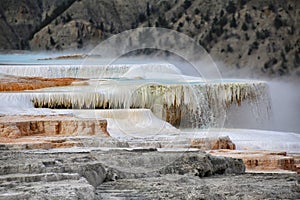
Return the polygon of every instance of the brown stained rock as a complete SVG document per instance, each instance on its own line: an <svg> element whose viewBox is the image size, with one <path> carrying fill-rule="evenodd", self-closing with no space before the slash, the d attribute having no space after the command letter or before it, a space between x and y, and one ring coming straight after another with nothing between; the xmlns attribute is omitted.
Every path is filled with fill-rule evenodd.
<svg viewBox="0 0 300 200"><path fill-rule="evenodd" d="M217 138L196 138L191 140L191 146L192 148L196 148L206 150L223 149L227 149L234 150L235 148L235 144L231 141L229 137L221 137Z"/></svg>
<svg viewBox="0 0 300 200"><path fill-rule="evenodd" d="M107 131L107 120L86 119L82 119L74 117L60 116L31 117L19 116L14 117L10 116L1 118L0 123L0 136L7 137L11 134L15 132L19 132L18 136L46 135L44 136L67 135L93 135L102 134L109 137L109 133Z"/></svg>
<svg viewBox="0 0 300 200"><path fill-rule="evenodd" d="M295 167L295 171L298 173L296 174L300 174L300 164L296 164Z"/></svg>
<svg viewBox="0 0 300 200"><path fill-rule="evenodd" d="M110 136L107 130L107 120L86 119L82 119L74 117L66 116L5 116L0 119L0 145L2 148L15 149L39 149L62 148L77 146L82 146L82 144L75 140L68 140L62 136L94 136L96 135L105 137Z"/></svg>
<svg viewBox="0 0 300 200"><path fill-rule="evenodd" d="M176 98L174 98L174 103L173 105L168 107L167 105L164 105L165 115L165 119L166 121L174 126L179 127L181 123L182 109L179 109L176 105Z"/></svg>
<svg viewBox="0 0 300 200"><path fill-rule="evenodd" d="M28 139L28 136L34 137L41 136L45 137L52 136L91 136L95 135L104 136L109 136L109 133L107 131L107 120L86 119L82 119L74 117L64 116L8 116L0 118L0 144L15 143L20 143L25 144L31 146L27 148L34 148L40 145L46 148L54 148L59 147L74 146L74 143L66 143L66 141L56 140L47 141L41 140L36 141L32 138Z"/></svg>
<svg viewBox="0 0 300 200"><path fill-rule="evenodd" d="M39 59L37 60L57 60L64 59L62 60L69 59L82 59L88 56L85 54L69 54L71 55L66 55L54 57L51 57Z"/></svg>
<svg viewBox="0 0 300 200"><path fill-rule="evenodd" d="M287 155L286 152L282 152L262 151L243 151L221 150L216 150L210 152L212 155L219 156L238 158L242 159L248 171L276 171L285 170L294 171L298 173L299 175L300 171L297 162L295 162L295 158L291 155L291 156Z"/></svg>
<svg viewBox="0 0 300 200"><path fill-rule="evenodd" d="M51 78L31 77L23 77L7 76L5 77L0 79L0 92L15 91L32 90L44 88L48 87L67 86L72 84L73 82L82 80L84 79L68 78Z"/></svg>
<svg viewBox="0 0 300 200"><path fill-rule="evenodd" d="M4 124L1 124L0 127L0 137L11 138L16 138L21 136L21 130L15 125L8 126Z"/></svg>

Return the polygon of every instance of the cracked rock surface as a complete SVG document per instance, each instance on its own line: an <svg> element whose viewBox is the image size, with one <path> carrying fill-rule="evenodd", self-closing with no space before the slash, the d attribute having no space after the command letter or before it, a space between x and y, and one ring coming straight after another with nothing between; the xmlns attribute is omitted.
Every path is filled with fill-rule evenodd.
<svg viewBox="0 0 300 200"><path fill-rule="evenodd" d="M299 175L293 174L245 174L245 167L241 159L218 157L212 156L200 150L172 149L174 150L130 148L106 148L86 147L84 148L71 148L40 150L4 150L0 152L0 199L193 199L197 198L202 199L294 199L300 198Z"/></svg>

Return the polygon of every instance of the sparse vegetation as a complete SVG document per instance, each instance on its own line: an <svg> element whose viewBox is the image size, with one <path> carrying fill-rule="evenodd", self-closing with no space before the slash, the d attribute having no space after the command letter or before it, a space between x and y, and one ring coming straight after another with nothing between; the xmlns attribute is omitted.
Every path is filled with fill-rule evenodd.
<svg viewBox="0 0 300 200"><path fill-rule="evenodd" d="M192 4L191 0L185 0L183 4L183 7L185 10L189 8Z"/></svg>
<svg viewBox="0 0 300 200"><path fill-rule="evenodd" d="M248 13L246 13L245 16L245 22L249 24L250 23L252 22L252 18L250 14Z"/></svg>
<svg viewBox="0 0 300 200"><path fill-rule="evenodd" d="M248 0L239 0L241 10L243 7L244 9L244 5L246 5L247 1Z"/></svg>
<svg viewBox="0 0 300 200"><path fill-rule="evenodd" d="M164 12L170 10L171 9L171 5L169 1L162 1L160 4L160 5L162 8L162 9Z"/></svg>
<svg viewBox="0 0 300 200"><path fill-rule="evenodd" d="M79 38L77 41L77 48L82 48L83 46L83 42L82 38Z"/></svg>
<svg viewBox="0 0 300 200"><path fill-rule="evenodd" d="M256 41L254 41L250 46L248 51L248 55L251 55L254 50L258 50L259 48L259 43Z"/></svg>
<svg viewBox="0 0 300 200"><path fill-rule="evenodd" d="M230 27L232 28L236 28L238 26L235 18L233 14L232 19L230 23Z"/></svg>
<svg viewBox="0 0 300 200"><path fill-rule="evenodd" d="M273 3L270 3L268 7L269 10L275 13L276 11L276 9Z"/></svg>
<svg viewBox="0 0 300 200"><path fill-rule="evenodd" d="M288 29L288 34L290 35L294 35L295 31L295 29L294 25L290 25L292 26Z"/></svg>
<svg viewBox="0 0 300 200"><path fill-rule="evenodd" d="M54 9L50 17L48 14L49 13L46 13L46 17L45 18L41 23L37 29L36 31L41 30L43 28L53 20L58 18L57 17L63 13L69 6L73 4L76 0L68 0L64 1L58 6ZM32 39L34 34L33 34L28 38ZM57 21L57 23L55 22L57 25L58 23Z"/></svg>
<svg viewBox="0 0 300 200"><path fill-rule="evenodd" d="M300 65L300 50L299 48L296 52L295 50L295 56L294 60L295 68L298 68Z"/></svg>
<svg viewBox="0 0 300 200"><path fill-rule="evenodd" d="M115 30L114 23L112 21L110 24L110 33L113 33Z"/></svg>
<svg viewBox="0 0 300 200"><path fill-rule="evenodd" d="M140 13L138 17L139 22L143 23L146 19L146 15L144 13Z"/></svg>
<svg viewBox="0 0 300 200"><path fill-rule="evenodd" d="M234 2L233 1L229 1L228 5L226 7L226 11L230 14L234 14L236 12L237 8Z"/></svg>
<svg viewBox="0 0 300 200"><path fill-rule="evenodd" d="M227 44L227 52L231 53L235 52L234 51L230 44Z"/></svg>
<svg viewBox="0 0 300 200"><path fill-rule="evenodd" d="M250 39L249 35L247 34L249 33L245 33L245 37L246 41L249 41Z"/></svg>
<svg viewBox="0 0 300 200"><path fill-rule="evenodd" d="M245 22L241 25L243 26L241 27L243 31L247 31L248 30L248 26Z"/></svg>
<svg viewBox="0 0 300 200"><path fill-rule="evenodd" d="M207 22L211 21L210 20L210 16L209 11L207 11L205 16L202 18Z"/></svg>
<svg viewBox="0 0 300 200"><path fill-rule="evenodd" d="M299 63L299 56L300 39L298 42L299 28L297 22L295 6L294 2L288 2L284 6L275 1L268 3L261 1L252 1L244 0L221 2L216 7L215 3L207 1L178 0L170 1L166 0L158 1L140 1L134 5L128 0L117 3L109 1L101 6L94 4L86 10L78 11L78 7L87 3L83 1L72 4L76 0L65 0L58 2L53 2L53 7L46 8L42 11L37 11L37 17L35 22L24 25L22 20L15 16L10 16L12 29L9 35L15 35L15 39L10 39L5 45L20 49L26 48L41 49L69 48L71 45L81 49L91 41L102 40L112 35L131 28L155 26L174 29L193 37L209 52L210 50L217 58L220 53L226 62L233 62L233 58L245 58L249 53L257 65L263 66L275 57L279 62L266 71L270 74L273 69L276 75L280 67L281 73L287 73ZM7 21L6 13L0 13L1 20ZM96 8L101 10L101 14L94 12ZM130 12L131 18L123 16ZM39 8L43 7L42 0L39 3ZM71 33L69 38L65 37L66 33ZM244 53L239 52L240 49L246 49ZM117 4L124 5L121 10ZM27 15L32 13L29 8ZM20 35L24 32L27 32L25 36ZM243 65L244 60L238 64ZM17 19L17 24L13 23ZM60 37L64 37L62 41Z"/></svg>
<svg viewBox="0 0 300 200"><path fill-rule="evenodd" d="M274 25L277 30L281 28L284 24L280 17L277 15L274 20Z"/></svg>
<svg viewBox="0 0 300 200"><path fill-rule="evenodd" d="M269 69L274 65L278 63L278 60L276 58L272 58L268 60L264 65L264 70L268 70Z"/></svg>
<svg viewBox="0 0 300 200"><path fill-rule="evenodd" d="M50 44L53 46L56 44L52 36L50 36Z"/></svg>
<svg viewBox="0 0 300 200"><path fill-rule="evenodd" d="M50 27L48 27L47 32L50 36L52 32L50 28Z"/></svg>
<svg viewBox="0 0 300 200"><path fill-rule="evenodd" d="M194 14L197 15L201 12L200 11L197 7L194 11Z"/></svg>
<svg viewBox="0 0 300 200"><path fill-rule="evenodd" d="M221 20L217 23L221 26L222 27L223 27L227 24L228 20L226 16L223 17L219 19Z"/></svg>
<svg viewBox="0 0 300 200"><path fill-rule="evenodd" d="M168 23L164 17L159 16L157 21L156 22L156 27L159 27L168 28Z"/></svg>
<svg viewBox="0 0 300 200"><path fill-rule="evenodd" d="M285 51L286 53L290 52L290 51L292 48L291 44L289 43L285 45Z"/></svg>
<svg viewBox="0 0 300 200"><path fill-rule="evenodd" d="M151 14L151 7L149 2L147 2L146 7L146 12L147 16L150 16Z"/></svg>
<svg viewBox="0 0 300 200"><path fill-rule="evenodd" d="M266 29L262 29L264 30L258 31L256 33L256 38L259 40L263 40L267 38L271 35L270 31Z"/></svg>

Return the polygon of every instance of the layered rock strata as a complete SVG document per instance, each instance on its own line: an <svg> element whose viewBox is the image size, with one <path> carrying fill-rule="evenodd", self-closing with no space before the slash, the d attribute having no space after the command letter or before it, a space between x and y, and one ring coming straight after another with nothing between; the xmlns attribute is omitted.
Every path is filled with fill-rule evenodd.
<svg viewBox="0 0 300 200"><path fill-rule="evenodd" d="M229 149L234 150L235 148L235 144L233 143L229 137L222 137L192 138L182 135L179 137L172 138L168 137L148 138L137 138L130 140L127 141L130 146L133 147L155 148L193 148L202 150L223 149Z"/></svg>
<svg viewBox="0 0 300 200"><path fill-rule="evenodd" d="M102 134L108 136L110 135L107 131L107 120L89 119L84 119L75 117L65 116L41 116L37 117L31 116L7 116L0 118L0 137L17 138L24 136L44 136L42 135L49 136L80 135L97 135Z"/></svg>
<svg viewBox="0 0 300 200"><path fill-rule="evenodd" d="M221 156L237 158L242 159L246 167L247 171L252 172L272 172L270 171L284 172L293 171L299 173L299 171L297 155L289 155L288 156L286 152L262 151L244 151L218 150L213 150L215 151L210 151L211 154L217 156Z"/></svg>
<svg viewBox="0 0 300 200"><path fill-rule="evenodd" d="M299 199L300 195L299 184L299 176L288 174L242 174L244 175L228 176L219 176L207 177L200 179L194 176L182 175L167 175L159 177L153 177L137 179L124 179L113 182L107 182L101 185L96 189L96 193L103 199L116 199L120 198L129 199L198 199L206 199L210 200L219 199L288 199Z"/></svg>
<svg viewBox="0 0 300 200"><path fill-rule="evenodd" d="M230 158L219 158L211 156L201 151L188 152L184 151L163 152L135 149L112 150L90 149L92 148L74 149L75 148L61 151L1 151L0 180L0 195L1 199L10 199L14 198L33 199L50 198L48 199L61 198L65 198L72 199L76 198L85 199L95 199L99 196L96 191L98 187L105 182L115 181L121 179L135 178L158 177L164 176L168 174L172 175L179 174L183 175L188 174L198 177L205 177L217 174L239 174L244 173L245 168L241 160Z"/></svg>
<svg viewBox="0 0 300 200"><path fill-rule="evenodd" d="M66 116L6 116L4 117L0 117L0 141L1 149L37 149L42 148L46 149L78 146L82 146L85 144L79 138L83 136L86 136L90 138L97 136L101 138L108 136L107 127L107 121L98 119L82 119L74 117Z"/></svg>
<svg viewBox="0 0 300 200"><path fill-rule="evenodd" d="M296 199L300 197L299 176L292 174L244 174L245 167L240 159L211 156L201 151L169 151L161 152L154 149L120 149L102 150L98 148L72 148L58 150L0 151L0 199L57 199L61 198L68 199L166 199L174 198L193 199L199 198L206 199L225 198L254 199Z"/></svg>

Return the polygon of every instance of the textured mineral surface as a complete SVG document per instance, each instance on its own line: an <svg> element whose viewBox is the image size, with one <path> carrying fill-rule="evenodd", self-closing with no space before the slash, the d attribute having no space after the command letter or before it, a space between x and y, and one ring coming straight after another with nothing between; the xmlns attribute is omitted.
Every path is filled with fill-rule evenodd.
<svg viewBox="0 0 300 200"><path fill-rule="evenodd" d="M245 167L241 159L215 157L198 150L175 150L123 148L86 148L71 148L40 150L2 150L0 154L1 158L0 173L0 199L7 199L296 199L300 198L300 180L298 174L245 174Z"/></svg>

